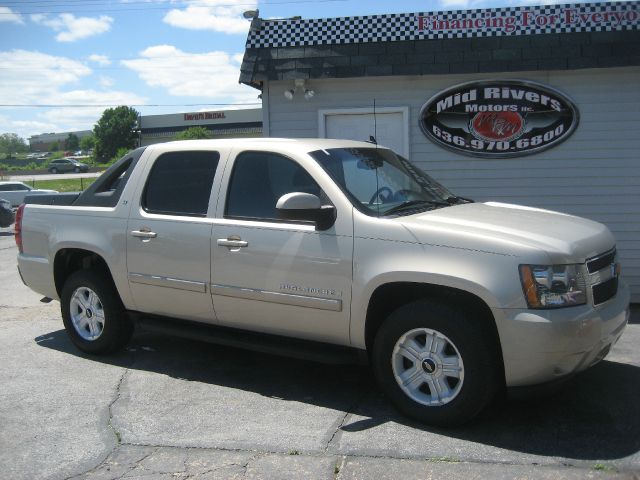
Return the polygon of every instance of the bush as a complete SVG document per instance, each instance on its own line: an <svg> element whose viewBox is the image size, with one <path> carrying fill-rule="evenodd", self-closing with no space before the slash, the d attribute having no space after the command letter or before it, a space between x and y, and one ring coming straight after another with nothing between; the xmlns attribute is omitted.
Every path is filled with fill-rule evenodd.
<svg viewBox="0 0 640 480"><path fill-rule="evenodd" d="M115 155L107 162L107 165L111 165L126 155L132 149L124 147L122 147L117 150Z"/></svg>

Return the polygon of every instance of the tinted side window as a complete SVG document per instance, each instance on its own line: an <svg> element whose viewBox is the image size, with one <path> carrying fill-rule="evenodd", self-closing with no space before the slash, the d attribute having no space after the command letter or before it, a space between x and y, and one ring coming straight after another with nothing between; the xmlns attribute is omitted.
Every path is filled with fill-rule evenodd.
<svg viewBox="0 0 640 480"><path fill-rule="evenodd" d="M225 214L226 216L235 217L263 219L277 219L276 203L282 195L292 192L300 192L309 193L320 196L321 189L309 174L297 163L281 155L267 152L244 152L237 157L230 182Z"/></svg>
<svg viewBox="0 0 640 480"><path fill-rule="evenodd" d="M142 200L142 205L145 210L151 213L194 216L206 216L213 180L220 156L218 152L206 151L186 151L184 152L172 152L161 155L154 164L148 178Z"/></svg>

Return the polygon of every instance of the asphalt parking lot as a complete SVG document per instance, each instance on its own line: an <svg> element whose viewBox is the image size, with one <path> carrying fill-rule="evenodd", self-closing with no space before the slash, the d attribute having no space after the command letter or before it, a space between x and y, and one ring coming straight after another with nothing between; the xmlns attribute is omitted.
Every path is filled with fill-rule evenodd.
<svg viewBox="0 0 640 480"><path fill-rule="evenodd" d="M462 428L443 430L418 424L401 417L377 391L368 368L352 366L329 366L138 332L125 352L106 357L91 357L76 351L64 333L57 303L40 304L40 297L23 286L16 271L16 250L11 229L0 230L0 476L10 479L233 478L368 479L372 478L527 479L640 478L640 311L634 310L633 322L605 361L570 381L555 395L521 401L497 402L476 421Z"/></svg>

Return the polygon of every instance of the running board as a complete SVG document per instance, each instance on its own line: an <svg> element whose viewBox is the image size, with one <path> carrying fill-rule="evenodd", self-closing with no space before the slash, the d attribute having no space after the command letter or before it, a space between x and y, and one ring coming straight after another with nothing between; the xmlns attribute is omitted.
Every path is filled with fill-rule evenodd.
<svg viewBox="0 0 640 480"><path fill-rule="evenodd" d="M151 316L134 312L128 312L136 325L146 331L232 347L255 351L268 354L295 358L327 364L342 365L351 364L368 365L368 356L365 350L294 338L210 325L202 323L180 320L158 316Z"/></svg>

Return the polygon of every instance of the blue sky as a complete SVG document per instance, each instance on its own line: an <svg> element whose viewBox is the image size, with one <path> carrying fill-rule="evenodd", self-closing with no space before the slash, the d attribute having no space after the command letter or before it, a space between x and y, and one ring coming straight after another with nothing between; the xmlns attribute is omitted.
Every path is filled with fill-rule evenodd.
<svg viewBox="0 0 640 480"><path fill-rule="evenodd" d="M246 0L0 0L0 105L22 105L18 107L0 106L0 133L13 132L25 138L38 133L91 129L107 105L131 105L144 115L259 106L256 90L237 83L249 22L241 17L244 11L259 8L262 18L282 18L300 15L304 18L310 18L492 7L530 3L557 3L522 0L398 0L393 2L376 0L272 0L268 2Z"/></svg>

